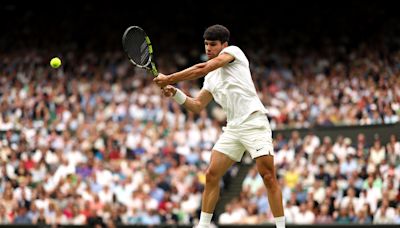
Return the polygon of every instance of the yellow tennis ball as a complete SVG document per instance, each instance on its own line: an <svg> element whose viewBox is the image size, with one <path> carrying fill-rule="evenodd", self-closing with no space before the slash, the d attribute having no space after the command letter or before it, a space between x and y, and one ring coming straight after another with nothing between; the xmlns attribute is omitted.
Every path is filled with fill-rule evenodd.
<svg viewBox="0 0 400 228"><path fill-rule="evenodd" d="M51 59L50 63L51 67L56 68L60 67L61 65L61 60L57 57L55 57Z"/></svg>

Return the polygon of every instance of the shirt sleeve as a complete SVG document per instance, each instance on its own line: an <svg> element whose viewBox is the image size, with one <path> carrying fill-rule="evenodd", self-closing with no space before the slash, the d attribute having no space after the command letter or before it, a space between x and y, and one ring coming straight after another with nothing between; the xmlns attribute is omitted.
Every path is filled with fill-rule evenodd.
<svg viewBox="0 0 400 228"><path fill-rule="evenodd" d="M209 83L207 79L207 77L205 77L203 84L203 89L204 89L210 92L211 93L212 92L211 85Z"/></svg>
<svg viewBox="0 0 400 228"><path fill-rule="evenodd" d="M237 60L239 62L243 62L243 58L242 60L243 55L244 55L242 51L239 47L235 46L229 46L225 48L220 52L219 56L220 55L224 53L227 53L233 56L236 59L233 62Z"/></svg>

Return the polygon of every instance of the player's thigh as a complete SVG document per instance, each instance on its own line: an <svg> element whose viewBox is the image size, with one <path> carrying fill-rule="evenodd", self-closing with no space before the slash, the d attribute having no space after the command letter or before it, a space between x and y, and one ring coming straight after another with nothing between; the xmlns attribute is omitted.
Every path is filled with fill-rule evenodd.
<svg viewBox="0 0 400 228"><path fill-rule="evenodd" d="M227 171L236 161L232 159L227 155L216 150L212 150L211 158L209 168L208 166L207 173L210 175L217 178L221 178Z"/></svg>

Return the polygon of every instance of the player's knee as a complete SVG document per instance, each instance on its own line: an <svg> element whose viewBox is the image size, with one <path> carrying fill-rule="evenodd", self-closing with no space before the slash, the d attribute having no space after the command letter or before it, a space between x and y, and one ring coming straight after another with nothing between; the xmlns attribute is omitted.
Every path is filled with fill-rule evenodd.
<svg viewBox="0 0 400 228"><path fill-rule="evenodd" d="M272 188L277 184L276 177L274 172L270 170L267 170L262 173L260 173L267 188Z"/></svg>
<svg viewBox="0 0 400 228"><path fill-rule="evenodd" d="M219 183L219 178L216 171L211 169L207 169L206 174L206 183L210 184L214 184Z"/></svg>

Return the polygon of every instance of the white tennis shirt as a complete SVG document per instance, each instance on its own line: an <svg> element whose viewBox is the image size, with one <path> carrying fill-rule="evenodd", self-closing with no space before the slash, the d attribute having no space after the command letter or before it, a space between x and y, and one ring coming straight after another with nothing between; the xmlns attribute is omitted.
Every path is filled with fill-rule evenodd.
<svg viewBox="0 0 400 228"><path fill-rule="evenodd" d="M263 114L268 112L258 97L251 75L249 66L249 62L242 50L236 46L228 46L222 50L219 54L227 53L231 55L236 59L230 63L226 64L226 65L208 73L205 77L204 81L203 88L211 93L215 101L220 105L221 105L227 116L227 126L238 126L252 113L256 111L261 111Z"/></svg>

